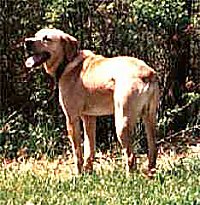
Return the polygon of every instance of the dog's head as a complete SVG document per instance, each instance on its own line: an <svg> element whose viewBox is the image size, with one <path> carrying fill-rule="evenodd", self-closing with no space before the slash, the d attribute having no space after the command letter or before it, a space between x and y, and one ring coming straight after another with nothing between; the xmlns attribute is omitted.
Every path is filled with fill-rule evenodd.
<svg viewBox="0 0 200 205"><path fill-rule="evenodd" d="M47 73L53 75L56 71L58 67L66 58L69 63L77 54L77 50L78 44L77 39L67 34L60 30L56 29L42 29L36 33L34 37L28 38L25 39L25 45L28 55L29 53L29 57L26 61L26 66L30 68L39 66L40 65L44 63L44 67Z"/></svg>

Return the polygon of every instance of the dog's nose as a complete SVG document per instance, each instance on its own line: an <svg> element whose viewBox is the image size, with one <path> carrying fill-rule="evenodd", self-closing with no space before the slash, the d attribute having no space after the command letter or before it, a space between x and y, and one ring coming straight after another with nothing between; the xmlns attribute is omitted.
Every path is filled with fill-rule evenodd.
<svg viewBox="0 0 200 205"><path fill-rule="evenodd" d="M26 49L30 51L31 50L33 49L34 41L32 40L26 40L24 45Z"/></svg>

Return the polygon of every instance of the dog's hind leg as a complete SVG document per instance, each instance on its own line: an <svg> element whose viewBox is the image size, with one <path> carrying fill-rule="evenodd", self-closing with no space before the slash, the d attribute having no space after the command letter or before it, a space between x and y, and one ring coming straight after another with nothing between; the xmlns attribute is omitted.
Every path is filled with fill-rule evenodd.
<svg viewBox="0 0 200 205"><path fill-rule="evenodd" d="M93 164L95 153L95 144L96 126L96 117L94 116L89 116L83 115L85 116L82 116L83 125L84 129L84 171L88 172L92 172L93 168Z"/></svg>
<svg viewBox="0 0 200 205"><path fill-rule="evenodd" d="M148 162L149 160L148 169L148 175L150 176L155 172L157 155L156 138L156 115L158 100L158 95L155 93L151 97L148 104L145 108L143 116L143 121L145 125L146 135L147 133L148 151ZM153 91L155 92L157 91Z"/></svg>
<svg viewBox="0 0 200 205"><path fill-rule="evenodd" d="M128 98L124 101L122 99L124 98L120 98L116 93L114 96L115 110L114 115L115 113L115 119L116 133L119 141L122 147L123 160L123 164L124 164L126 168L126 172L129 173L131 169L135 168L136 164L136 159L134 154L132 150L131 143L131 136L136 120L136 116L131 109L132 109L131 104L129 104L129 100L132 100Z"/></svg>

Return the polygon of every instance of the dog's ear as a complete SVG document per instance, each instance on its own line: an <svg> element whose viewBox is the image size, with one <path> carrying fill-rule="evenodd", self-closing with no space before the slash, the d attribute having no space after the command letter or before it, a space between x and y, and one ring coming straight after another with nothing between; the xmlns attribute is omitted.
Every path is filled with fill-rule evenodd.
<svg viewBox="0 0 200 205"><path fill-rule="evenodd" d="M70 34L65 34L62 37L63 42L64 40L64 51L66 55L68 61L72 61L75 56L76 56L78 47L78 43L77 39L72 36L68 35Z"/></svg>

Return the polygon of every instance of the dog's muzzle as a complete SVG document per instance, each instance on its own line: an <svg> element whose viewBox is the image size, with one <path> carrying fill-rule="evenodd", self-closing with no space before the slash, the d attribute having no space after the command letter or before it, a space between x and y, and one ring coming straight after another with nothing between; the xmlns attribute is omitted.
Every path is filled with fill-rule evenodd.
<svg viewBox="0 0 200 205"><path fill-rule="evenodd" d="M36 41L34 39L30 38L29 38L25 40L24 46L29 57L27 59L25 63L26 67L30 68L39 66L43 63L47 61L50 57L51 56L50 53L45 51L41 52L37 52L35 44Z"/></svg>

